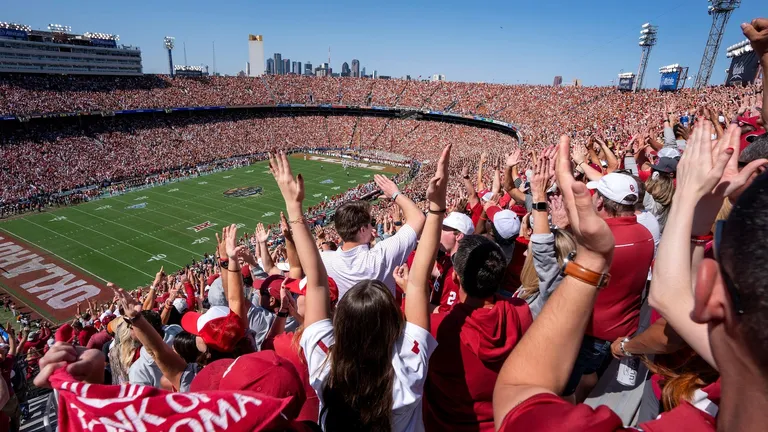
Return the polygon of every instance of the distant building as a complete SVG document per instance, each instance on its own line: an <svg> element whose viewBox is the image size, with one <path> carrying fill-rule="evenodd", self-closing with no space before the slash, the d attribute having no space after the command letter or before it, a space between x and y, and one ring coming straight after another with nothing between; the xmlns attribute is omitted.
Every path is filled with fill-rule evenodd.
<svg viewBox="0 0 768 432"><path fill-rule="evenodd" d="M272 75L276 74L274 58L268 58L266 62L266 73Z"/></svg>
<svg viewBox="0 0 768 432"><path fill-rule="evenodd" d="M280 75L284 73L283 70L283 64L282 57L280 53L275 53L274 56L274 62L275 72L273 72L277 75Z"/></svg>
<svg viewBox="0 0 768 432"><path fill-rule="evenodd" d="M366 69L364 66L361 71L361 75L359 76L363 77L366 77Z"/></svg>
<svg viewBox="0 0 768 432"><path fill-rule="evenodd" d="M431 81L445 81L446 79L445 75L443 74L433 74L431 77Z"/></svg>
<svg viewBox="0 0 768 432"><path fill-rule="evenodd" d="M250 76L250 70L251 70L250 66L250 62L246 62L245 72L246 76Z"/></svg>
<svg viewBox="0 0 768 432"><path fill-rule="evenodd" d="M282 60L283 66L283 74L287 74L286 75L290 73L290 68L291 64L290 59L284 59Z"/></svg>
<svg viewBox="0 0 768 432"><path fill-rule="evenodd" d="M553 86L561 86L563 81L562 76L555 76L554 79Z"/></svg>
<svg viewBox="0 0 768 432"><path fill-rule="evenodd" d="M352 60L351 69L351 76L354 77L360 77L360 65L359 60L355 59Z"/></svg>
<svg viewBox="0 0 768 432"><path fill-rule="evenodd" d="M242 70L238 72L237 76L240 77L246 77L248 76L246 72Z"/></svg>
<svg viewBox="0 0 768 432"><path fill-rule="evenodd" d="M342 65L341 77L348 77L351 75L351 71L349 66L347 62L345 62Z"/></svg>
<svg viewBox="0 0 768 432"><path fill-rule="evenodd" d="M374 70L373 74L373 78L376 79L378 79L378 71L376 70Z"/></svg>
<svg viewBox="0 0 768 432"><path fill-rule="evenodd" d="M311 63L310 62L306 62L304 66L304 75L305 75L309 76L313 74L313 67Z"/></svg>
<svg viewBox="0 0 768 432"><path fill-rule="evenodd" d="M249 77L260 76L265 73L264 66L264 54L263 35L254 35L250 34L248 37L249 63L253 66L247 71Z"/></svg>
<svg viewBox="0 0 768 432"><path fill-rule="evenodd" d="M291 71L293 74L300 75L301 73L300 68L301 70L301 63L297 61L293 61L291 67Z"/></svg>
<svg viewBox="0 0 768 432"><path fill-rule="evenodd" d="M574 78L573 82L573 86L577 87L581 87L582 85L582 81L580 79L576 78Z"/></svg>

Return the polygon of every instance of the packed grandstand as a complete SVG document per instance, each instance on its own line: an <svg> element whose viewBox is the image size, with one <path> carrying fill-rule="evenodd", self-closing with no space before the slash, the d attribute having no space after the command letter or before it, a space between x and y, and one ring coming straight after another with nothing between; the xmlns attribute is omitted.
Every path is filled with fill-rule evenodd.
<svg viewBox="0 0 768 432"><path fill-rule="evenodd" d="M572 87L292 76L177 78L155 75L130 77L0 74L0 217L14 218L146 185L266 160L286 205L280 225L245 233L234 225L222 228L217 246L182 269L159 269L156 278L132 293L110 284L114 299L103 303L84 298L71 322L52 329L17 311L19 303L6 296L2 303L20 322L3 328L0 346L0 430L19 430L31 395L54 388L59 430L388 430L407 431L620 430L630 424L642 430L763 430L768 342L765 265L768 236L768 134L768 86L763 79L742 87L627 92L605 87ZM380 175L312 208L304 208L304 185L286 154L299 151L367 158L409 168L393 179ZM768 67L768 19L758 19L744 29L764 68ZM14 250L0 243L0 276L37 271ZM319 208L334 208L332 221L314 217Z"/></svg>

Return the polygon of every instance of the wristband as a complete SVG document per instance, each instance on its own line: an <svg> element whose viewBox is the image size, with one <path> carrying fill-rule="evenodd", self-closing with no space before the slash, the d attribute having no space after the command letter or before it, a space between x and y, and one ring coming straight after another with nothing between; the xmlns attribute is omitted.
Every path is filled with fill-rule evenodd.
<svg viewBox="0 0 768 432"><path fill-rule="evenodd" d="M219 261L221 267L226 269L228 266L228 259L221 259L220 262Z"/></svg>
<svg viewBox="0 0 768 432"><path fill-rule="evenodd" d="M278 313L276 315L281 318L285 318L289 315L287 311L278 311Z"/></svg>
<svg viewBox="0 0 768 432"><path fill-rule="evenodd" d="M289 221L289 224L306 224L306 218L304 218L303 216L299 218L298 219Z"/></svg>
<svg viewBox="0 0 768 432"><path fill-rule="evenodd" d="M697 245L704 245L713 240L714 236L710 232L710 234L698 236L691 236L691 243Z"/></svg>
<svg viewBox="0 0 768 432"><path fill-rule="evenodd" d="M396 226L402 226L402 221L395 221L394 224Z"/></svg>
<svg viewBox="0 0 768 432"><path fill-rule="evenodd" d="M444 214L446 213L446 209L436 210L429 209L428 212L428 213L438 215Z"/></svg>
<svg viewBox="0 0 768 432"><path fill-rule="evenodd" d="M392 195L391 199L393 202L397 200L396 199L400 194L401 196L401 192L397 191Z"/></svg>

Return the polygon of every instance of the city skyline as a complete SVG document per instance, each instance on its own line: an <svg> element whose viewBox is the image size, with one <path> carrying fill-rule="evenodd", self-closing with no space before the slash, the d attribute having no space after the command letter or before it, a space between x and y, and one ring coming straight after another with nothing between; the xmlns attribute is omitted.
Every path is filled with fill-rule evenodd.
<svg viewBox="0 0 768 432"><path fill-rule="evenodd" d="M637 71L640 55L636 34L639 24L650 21L659 26L659 41L651 56L648 67L651 72L664 65L676 63L690 67L690 74L694 76L699 67L711 21L706 11L706 2L680 2L674 5L658 0L620 5L601 0L586 9L582 4L560 0L538 3L492 2L482 8L452 0L447 0L437 9L422 4L397 1L381 4L341 2L318 4L301 0L290 3L253 4L244 0L231 0L213 10L200 0L188 0L184 8L142 0L106 4L90 0L83 0L76 6L51 0L41 0L35 3L9 2L2 12L2 20L24 23L38 30L53 21L72 26L73 32L96 31L122 35L119 43L141 47L145 73L168 73L167 55L162 46L163 36L176 36L176 64L183 64L185 44L189 65L210 65L218 73L236 75L248 59L247 35L252 34L264 35L264 53L291 53L287 57L317 64L327 62L323 54L329 46L333 47L332 70L341 70L341 65L354 59L389 76L429 77L435 74L444 74L453 81L552 84L552 77L559 74L566 83L578 77L587 85L610 85L621 71ZM712 85L723 82L729 62L724 48L744 40L739 24L765 13L756 2L745 2L733 14L727 26L711 80ZM458 59L471 57L499 59L496 68L483 67L481 62L465 62ZM349 23L365 20L364 30L350 31ZM655 73L650 73L645 87L654 87ZM215 41L216 63L211 49Z"/></svg>

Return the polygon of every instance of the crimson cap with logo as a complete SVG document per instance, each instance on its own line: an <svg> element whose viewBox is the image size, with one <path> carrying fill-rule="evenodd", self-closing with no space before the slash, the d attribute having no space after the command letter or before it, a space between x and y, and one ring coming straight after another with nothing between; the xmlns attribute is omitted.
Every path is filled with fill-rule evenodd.
<svg viewBox="0 0 768 432"><path fill-rule="evenodd" d="M600 178L598 181L592 181L587 183L587 188L598 191L601 195L610 200L623 205L633 205L637 202L638 196L638 187L636 182L632 176L619 173L610 173Z"/></svg>
<svg viewBox="0 0 768 432"><path fill-rule="evenodd" d="M246 330L243 320L226 306L213 306L208 311L203 314L192 311L188 311L182 316L181 323L182 328L188 332L202 338L206 345L222 352L229 352L233 351L236 345L245 335Z"/></svg>
<svg viewBox="0 0 768 432"><path fill-rule="evenodd" d="M201 370L195 377L190 386L190 392L217 391L250 391L281 399L291 399L283 412L289 419L295 419L299 414L306 399L304 387L299 373L291 362L270 350L266 350L241 356L236 359L222 359L211 363Z"/></svg>
<svg viewBox="0 0 768 432"><path fill-rule="evenodd" d="M291 292L302 296L306 295L306 289L307 279L305 276L302 280L296 279L288 278L285 284L285 288L286 288ZM330 277L328 277L329 293L330 300L332 303L338 300L339 293L337 285L334 280Z"/></svg>
<svg viewBox="0 0 768 432"><path fill-rule="evenodd" d="M456 230L466 235L472 235L474 232L474 226L470 217L463 213L455 212L450 212L447 217L443 220L442 225Z"/></svg>
<svg viewBox="0 0 768 432"><path fill-rule="evenodd" d="M497 233L504 239L510 239L519 234L521 223L519 217L513 211L504 209L504 210L497 206L491 206L486 210L486 214L491 221Z"/></svg>

